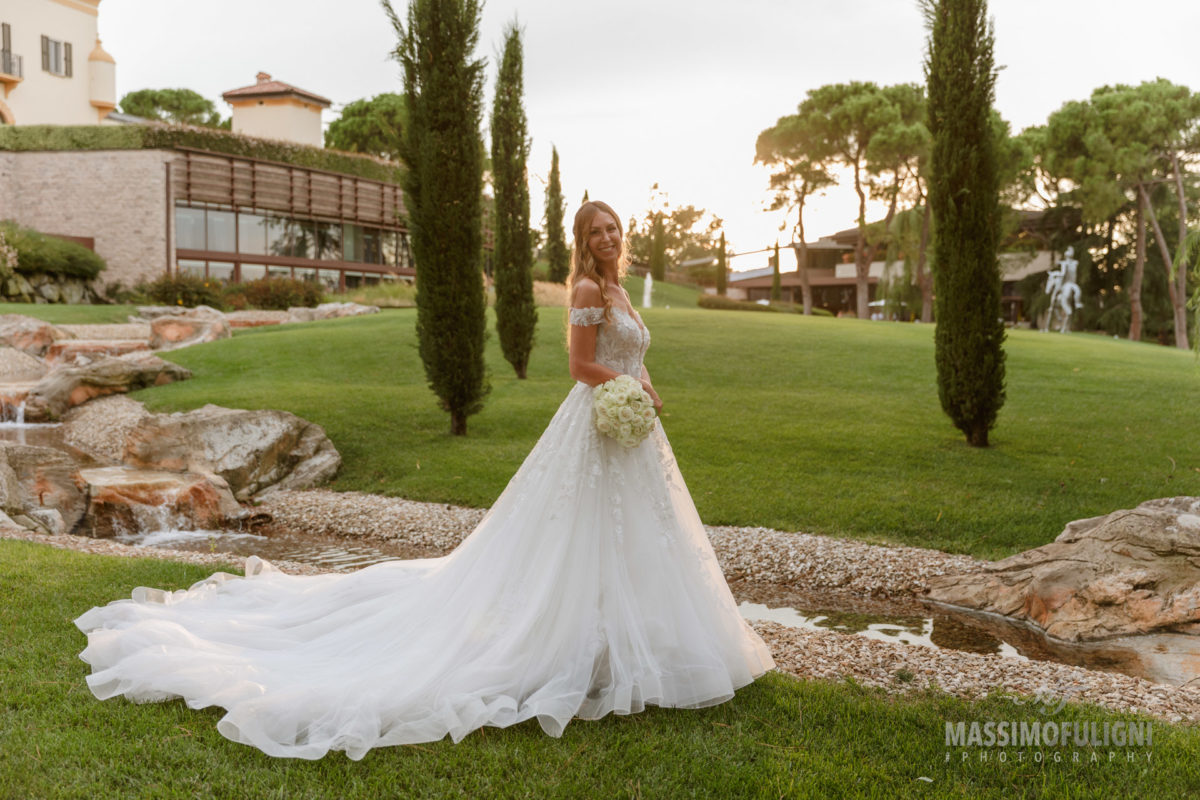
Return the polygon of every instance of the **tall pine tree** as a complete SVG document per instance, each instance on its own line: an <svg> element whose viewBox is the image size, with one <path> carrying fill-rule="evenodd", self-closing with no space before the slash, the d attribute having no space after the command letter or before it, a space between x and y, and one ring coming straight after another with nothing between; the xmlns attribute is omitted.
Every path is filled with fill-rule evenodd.
<svg viewBox="0 0 1200 800"><path fill-rule="evenodd" d="M665 280L666 258L666 251L665 232L661 214L655 214L651 230L651 246L649 266L650 274L655 281L661 281Z"/></svg>
<svg viewBox="0 0 1200 800"><path fill-rule="evenodd" d="M552 147L552 161L546 197L546 254L548 262L548 276L551 282L565 283L569 275L570 263L570 252L565 239L564 222L565 204L562 192L559 164L559 158L556 148Z"/></svg>
<svg viewBox="0 0 1200 800"><path fill-rule="evenodd" d="M529 147L526 116L523 106L523 52L520 28L513 22L506 28L504 49L497 79L491 120L493 181L496 207L494 264L497 328L502 351L520 379L524 379L533 343L537 316L532 287L532 245L529 226L530 219L527 162Z"/></svg>
<svg viewBox="0 0 1200 800"><path fill-rule="evenodd" d="M930 201L936 225L934 248L937 321L935 347L939 397L944 410L972 446L985 447L1005 397L1005 356L1002 346L1005 334L1000 308L1001 284L997 255L1000 218L998 164L990 118L994 93L993 32L985 0L930 0L925 6L931 31L925 68L928 86L928 125L932 138Z"/></svg>
<svg viewBox="0 0 1200 800"><path fill-rule="evenodd" d="M400 20L388 0L380 0L400 40L394 55L403 67L408 124L403 133L401 156L406 166L403 183L410 234L410 245L416 266L418 344L427 379L451 419L451 433L465 436L467 417L481 410L488 387L484 359L486 304L481 273L482 253L482 171L483 149L479 129L482 113L483 61L474 58L481 12L480 0L410 0L406 23Z"/></svg>
<svg viewBox="0 0 1200 800"><path fill-rule="evenodd" d="M720 241L717 263L716 289L718 295L722 296L726 295L727 287L727 260L725 236L724 232L721 232Z"/></svg>

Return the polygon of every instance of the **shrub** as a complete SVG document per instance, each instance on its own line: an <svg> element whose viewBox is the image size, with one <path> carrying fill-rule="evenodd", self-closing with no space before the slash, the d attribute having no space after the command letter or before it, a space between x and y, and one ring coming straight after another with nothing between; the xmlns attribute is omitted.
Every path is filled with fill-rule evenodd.
<svg viewBox="0 0 1200 800"><path fill-rule="evenodd" d="M19 226L10 221L3 221L0 225L9 246L17 251L16 272L28 275L38 273L74 276L92 280L106 267L104 260L91 250L76 243L43 234L28 228Z"/></svg>
<svg viewBox="0 0 1200 800"><path fill-rule="evenodd" d="M278 277L268 277L241 284L232 284L225 289L228 298L241 294L249 307L267 310L284 310L297 306L315 307L323 300L323 291L321 285L315 282Z"/></svg>
<svg viewBox="0 0 1200 800"><path fill-rule="evenodd" d="M195 126L155 123L147 125L107 126L92 125L76 126L44 125L0 126L0 151L118 150L191 148L315 168L390 183L398 182L401 171L399 165L366 155L337 152L318 147L253 137L225 130Z"/></svg>
<svg viewBox="0 0 1200 800"><path fill-rule="evenodd" d="M698 299L698 305L702 308L721 310L732 310L778 312L780 309L774 306L760 304L750 301L732 299L724 296L701 294Z"/></svg>
<svg viewBox="0 0 1200 800"><path fill-rule="evenodd" d="M200 305L206 305L219 309L223 307L221 282L189 274L182 273L173 275L165 275L144 287L144 291L153 301L163 305L194 307Z"/></svg>

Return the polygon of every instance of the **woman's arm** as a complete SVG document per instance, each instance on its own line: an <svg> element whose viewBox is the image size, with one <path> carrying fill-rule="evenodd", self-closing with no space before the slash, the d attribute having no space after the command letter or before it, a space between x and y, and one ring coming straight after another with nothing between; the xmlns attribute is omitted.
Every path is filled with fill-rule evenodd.
<svg viewBox="0 0 1200 800"><path fill-rule="evenodd" d="M657 411L661 411L662 407L662 401L653 387L649 373L643 363L641 377L642 386L650 396Z"/></svg>
<svg viewBox="0 0 1200 800"><path fill-rule="evenodd" d="M598 325L580 325L570 324L569 329L569 369L571 377L590 386L597 386L621 374L617 371L596 362L595 355ZM576 286L572 300L572 308L603 308L603 302L598 285L593 281L584 279Z"/></svg>

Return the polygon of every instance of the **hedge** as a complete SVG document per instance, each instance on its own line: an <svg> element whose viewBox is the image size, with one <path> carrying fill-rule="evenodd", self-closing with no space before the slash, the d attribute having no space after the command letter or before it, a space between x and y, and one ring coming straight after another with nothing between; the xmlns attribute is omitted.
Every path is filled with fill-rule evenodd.
<svg viewBox="0 0 1200 800"><path fill-rule="evenodd" d="M41 273L74 276L90 280L96 278L106 267L105 261L96 253L77 243L42 234L31 229L19 226L10 221L0 221L0 226L9 245L17 251L17 261L16 272L27 275Z"/></svg>
<svg viewBox="0 0 1200 800"><path fill-rule="evenodd" d="M170 149L185 147L318 169L389 183L398 183L403 169L399 165L369 156L328 150L317 147L251 137L221 129L156 123L127 125L56 126L52 125L0 126L0 151L44 151Z"/></svg>
<svg viewBox="0 0 1200 800"><path fill-rule="evenodd" d="M702 308L721 310L732 310L778 312L780 309L770 305L765 305L750 301L732 299L724 296L703 294L698 297L698 305Z"/></svg>

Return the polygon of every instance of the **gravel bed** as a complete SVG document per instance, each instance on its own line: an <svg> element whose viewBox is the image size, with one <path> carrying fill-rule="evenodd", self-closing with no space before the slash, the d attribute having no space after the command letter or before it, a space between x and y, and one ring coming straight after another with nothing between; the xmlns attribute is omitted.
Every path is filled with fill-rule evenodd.
<svg viewBox="0 0 1200 800"><path fill-rule="evenodd" d="M757 527L706 527L722 568L729 579L844 590L875 597L910 596L923 590L931 576L946 574L960 574L979 570L986 563L972 558L913 547L872 545L862 542L798 533L785 533ZM478 524L485 511L352 492L338 493L322 490L273 492L261 507L283 528L337 537L398 541L450 551Z"/></svg>
<svg viewBox="0 0 1200 800"><path fill-rule="evenodd" d="M96 399L74 408L65 415L63 421L63 434L66 442L100 461L120 463L124 444L128 435L142 419L150 415L141 403L121 394L115 394Z"/></svg>
<svg viewBox="0 0 1200 800"><path fill-rule="evenodd" d="M1053 662L1026 660L1007 656L928 648L874 640L828 630L810 630L784 626L777 623L756 621L751 624L769 645L780 670L802 677L839 680L849 677L863 685L900 693L921 691L931 686L966 699L980 698L997 688L1019 696L1013 702L1041 704L1048 715L1064 700L1092 703L1116 711L1144 713L1173 722L1200 722L1200 688L1163 685L1117 673L1099 672Z"/></svg>
<svg viewBox="0 0 1200 800"><path fill-rule="evenodd" d="M159 560L169 560L207 566L242 565L246 557L220 552L208 553L123 544L114 540L64 534L60 535L42 534L19 528L0 526L0 539L10 539L34 542L65 550L71 550L93 554L135 558L151 558ZM289 574L306 575L320 574L332 571L306 564L288 561L271 561L272 565Z"/></svg>
<svg viewBox="0 0 1200 800"><path fill-rule="evenodd" d="M145 323L130 323L128 324L71 324L54 326L59 329L72 334L78 339L91 340L149 340L151 333L150 325Z"/></svg>

